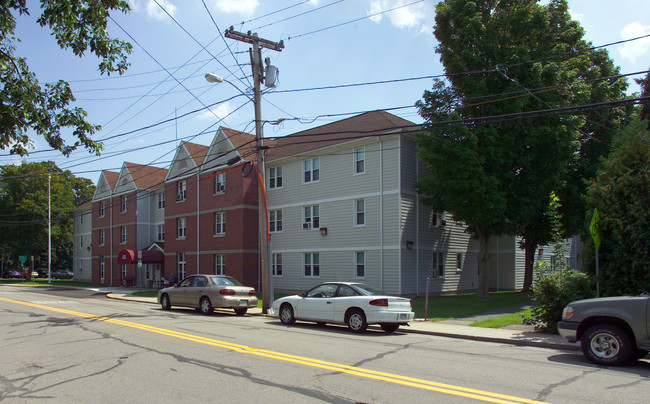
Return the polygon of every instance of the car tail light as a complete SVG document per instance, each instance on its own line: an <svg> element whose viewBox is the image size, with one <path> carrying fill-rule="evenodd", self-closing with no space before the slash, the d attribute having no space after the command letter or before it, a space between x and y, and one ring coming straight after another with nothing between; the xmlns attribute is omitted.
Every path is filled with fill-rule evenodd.
<svg viewBox="0 0 650 404"><path fill-rule="evenodd" d="M388 305L388 299L377 299L369 302L370 305L377 306L382 306L387 307Z"/></svg>
<svg viewBox="0 0 650 404"><path fill-rule="evenodd" d="M255 296L256 295L256 291L253 289L254 290L250 290L248 294L251 296Z"/></svg>
<svg viewBox="0 0 650 404"><path fill-rule="evenodd" d="M218 292L222 295L234 295L237 293L232 289L223 289Z"/></svg>

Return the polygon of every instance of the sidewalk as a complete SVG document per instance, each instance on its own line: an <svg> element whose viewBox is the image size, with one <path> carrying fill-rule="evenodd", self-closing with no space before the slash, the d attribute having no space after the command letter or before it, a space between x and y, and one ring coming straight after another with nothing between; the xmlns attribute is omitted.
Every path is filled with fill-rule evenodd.
<svg viewBox="0 0 650 404"><path fill-rule="evenodd" d="M576 351L580 350L579 344L570 343L558 335L552 335L536 332L531 326L511 326L497 329L474 327L468 325L479 318L484 319L490 315L488 313L468 319L450 320L434 322L417 319L408 326L400 327L399 332L403 332L473 340L517 345ZM156 298L133 296L132 292L119 288L102 288L98 291L108 292L107 297L113 299L124 300L143 303L158 304ZM262 308L248 309L248 315L271 316L262 314ZM370 325L371 329L375 327Z"/></svg>

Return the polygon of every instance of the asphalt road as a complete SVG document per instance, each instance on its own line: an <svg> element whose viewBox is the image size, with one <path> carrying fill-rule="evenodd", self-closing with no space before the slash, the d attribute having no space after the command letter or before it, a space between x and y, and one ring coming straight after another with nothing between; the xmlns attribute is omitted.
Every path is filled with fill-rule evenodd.
<svg viewBox="0 0 650 404"><path fill-rule="evenodd" d="M219 313L205 317L191 310L163 311L157 306L106 299L102 293L82 290L50 290L0 286L0 333L3 337L3 348L0 357L0 401L10 403L37 401L59 403L142 402L177 402L210 403L232 401L279 403L377 403L432 402L456 403L477 402L515 403L530 402L583 403L646 402L650 384L650 361L645 360L624 368L603 368L590 364L578 353L414 334L371 332L361 335L352 334L342 327L320 326L303 323L287 328L272 318Z"/></svg>

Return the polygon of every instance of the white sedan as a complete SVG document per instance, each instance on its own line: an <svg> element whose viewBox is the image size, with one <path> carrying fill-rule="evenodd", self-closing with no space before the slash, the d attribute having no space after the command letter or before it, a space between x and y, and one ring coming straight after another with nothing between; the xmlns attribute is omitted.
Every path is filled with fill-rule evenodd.
<svg viewBox="0 0 650 404"><path fill-rule="evenodd" d="M273 303L273 313L278 316L283 324L292 325L297 320L311 321L319 323L330 323L347 325L352 332L363 333L369 324L379 324L384 331L393 332L414 319L411 300L407 298L390 296L381 291L363 283L345 282L327 282L313 288L302 294L283 297Z"/></svg>

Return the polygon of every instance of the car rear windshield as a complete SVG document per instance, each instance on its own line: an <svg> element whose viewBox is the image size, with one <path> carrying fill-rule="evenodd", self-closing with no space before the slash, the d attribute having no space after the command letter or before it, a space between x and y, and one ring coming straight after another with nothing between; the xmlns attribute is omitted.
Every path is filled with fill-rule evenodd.
<svg viewBox="0 0 650 404"><path fill-rule="evenodd" d="M214 276L210 278L214 284L218 286L244 286L243 284L234 278L228 277L218 276Z"/></svg>
<svg viewBox="0 0 650 404"><path fill-rule="evenodd" d="M366 284L354 284L353 286L358 290L364 295L370 296L375 295L387 295L382 290L378 289Z"/></svg>

